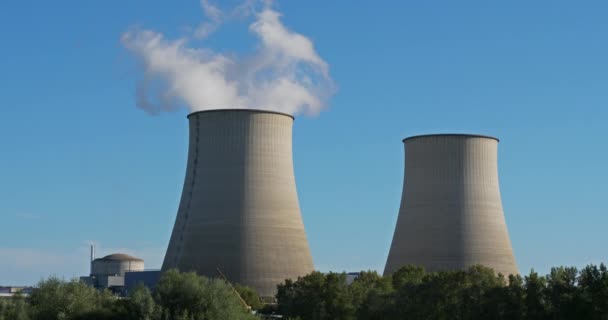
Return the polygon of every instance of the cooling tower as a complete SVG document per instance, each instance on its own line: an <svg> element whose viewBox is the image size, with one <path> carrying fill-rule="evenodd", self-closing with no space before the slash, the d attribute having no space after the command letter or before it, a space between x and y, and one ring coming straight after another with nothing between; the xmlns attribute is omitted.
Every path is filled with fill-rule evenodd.
<svg viewBox="0 0 608 320"><path fill-rule="evenodd" d="M403 266L410 264L424 267L428 271L434 271L456 269L465 269L470 265L481 264L505 275L518 273L504 217L500 196L497 163L497 155L498 139L485 136L457 134L439 134L409 137L404 140L405 150L405 174L401 205L393 239L384 273L391 274Z"/></svg>
<svg viewBox="0 0 608 320"><path fill-rule="evenodd" d="M268 111L230 109L196 112L189 115L190 137L187 171L178 213L163 265L163 270L174 268L184 271L194 271L203 276L218 277L218 268L231 282L253 287L262 296L274 296L278 284L289 278L297 278L313 271L313 265L298 204L292 157L292 129L294 118L289 115Z"/></svg>

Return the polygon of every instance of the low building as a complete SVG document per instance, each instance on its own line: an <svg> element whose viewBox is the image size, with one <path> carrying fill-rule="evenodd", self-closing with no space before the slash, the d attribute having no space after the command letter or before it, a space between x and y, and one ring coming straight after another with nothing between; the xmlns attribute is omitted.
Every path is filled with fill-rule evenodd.
<svg viewBox="0 0 608 320"><path fill-rule="evenodd" d="M349 286L351 284L359 277L360 273L360 272L348 272L350 273L346 273L346 281Z"/></svg>
<svg viewBox="0 0 608 320"><path fill-rule="evenodd" d="M153 291L155 287L161 276L161 270L144 270L142 271L129 271L125 273L124 281L124 285L125 293L127 293L134 289L137 285L141 284Z"/></svg>
<svg viewBox="0 0 608 320"><path fill-rule="evenodd" d="M0 286L0 298L7 297L11 297L19 294L20 295L27 296L31 295L32 291L33 291L33 287L27 286Z"/></svg>

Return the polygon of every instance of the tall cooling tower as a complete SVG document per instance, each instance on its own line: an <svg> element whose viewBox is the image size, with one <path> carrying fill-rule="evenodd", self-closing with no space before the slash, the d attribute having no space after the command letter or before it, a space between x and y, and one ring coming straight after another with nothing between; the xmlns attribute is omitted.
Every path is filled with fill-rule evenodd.
<svg viewBox="0 0 608 320"><path fill-rule="evenodd" d="M449 134L438 134L409 137L404 140L405 150L405 176L400 210L393 239L384 273L391 274L404 265L412 264L424 267L428 271L434 271L454 269L464 269L473 264L481 264L505 275L518 273L504 217L500 196L497 163L497 155L498 139L479 135Z"/></svg>
<svg viewBox="0 0 608 320"><path fill-rule="evenodd" d="M187 171L178 213L163 265L163 270L174 268L184 271L194 271L203 276L218 277L218 268L231 282L254 287L261 296L273 296L276 291L276 285L288 278L296 278L314 270L298 203L292 157L292 136L293 116L269 111L228 109L196 112L189 115L190 137Z"/></svg>

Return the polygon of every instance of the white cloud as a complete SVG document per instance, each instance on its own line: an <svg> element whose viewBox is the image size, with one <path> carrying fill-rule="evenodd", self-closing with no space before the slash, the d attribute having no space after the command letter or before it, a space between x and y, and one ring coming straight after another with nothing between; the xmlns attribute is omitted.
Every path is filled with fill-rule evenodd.
<svg viewBox="0 0 608 320"><path fill-rule="evenodd" d="M328 65L317 53L311 40L285 27L280 20L281 15L272 9L269 2L264 2L261 10L255 13L255 20L248 29L260 41L257 48L251 55L239 56L216 52L210 49L189 47L189 37L172 40L167 39L160 33L148 30L132 30L123 34L121 39L124 46L136 56L143 69L143 78L137 86L137 105L150 113L171 110L185 103L193 111L227 108L241 108L274 110L293 114L301 112L316 115L326 104L335 87L329 75ZM223 13L207 1L202 0L201 4L207 20L194 33L194 38L205 37L223 22ZM233 11L229 16L242 15L245 10L255 10L254 1L248 1Z"/></svg>

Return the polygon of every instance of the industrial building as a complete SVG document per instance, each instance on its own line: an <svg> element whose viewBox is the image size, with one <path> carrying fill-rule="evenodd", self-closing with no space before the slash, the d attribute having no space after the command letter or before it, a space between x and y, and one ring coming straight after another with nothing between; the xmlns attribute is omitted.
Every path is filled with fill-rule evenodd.
<svg viewBox="0 0 608 320"><path fill-rule="evenodd" d="M153 270L133 271L129 271L125 272L124 284L124 288L123 290L125 294L129 293L133 289L139 285L143 285L149 289L153 291L161 276L161 271L155 269Z"/></svg>
<svg viewBox="0 0 608 320"><path fill-rule="evenodd" d="M405 165L403 193L396 226L384 273L390 274L407 264L423 266L427 271L434 271L454 269L464 269L471 265L481 264L505 275L518 273L504 217L499 188L497 157L498 139L486 136L459 134L436 134L411 137L404 139L405 153Z"/></svg>
<svg viewBox="0 0 608 320"><path fill-rule="evenodd" d="M105 288L109 289L115 292L122 292L125 286L125 276L130 273L144 271L144 260L122 253L117 253L108 255L101 258L94 259L93 249L91 254L92 258L90 276L80 277L80 280L92 286L100 289Z"/></svg>
<svg viewBox="0 0 608 320"><path fill-rule="evenodd" d="M187 170L180 204L162 270L176 268L182 271L195 271L202 276L215 277L223 273L230 282L253 287L262 296L274 296L277 285L287 279L305 275L314 270L298 202L292 156L292 129L294 118L288 114L259 110L226 109L196 112L189 115L190 138Z"/></svg>
<svg viewBox="0 0 608 320"><path fill-rule="evenodd" d="M33 287L29 286L0 286L0 298L5 298L12 297L18 295L23 296L25 297L30 296L34 289Z"/></svg>

